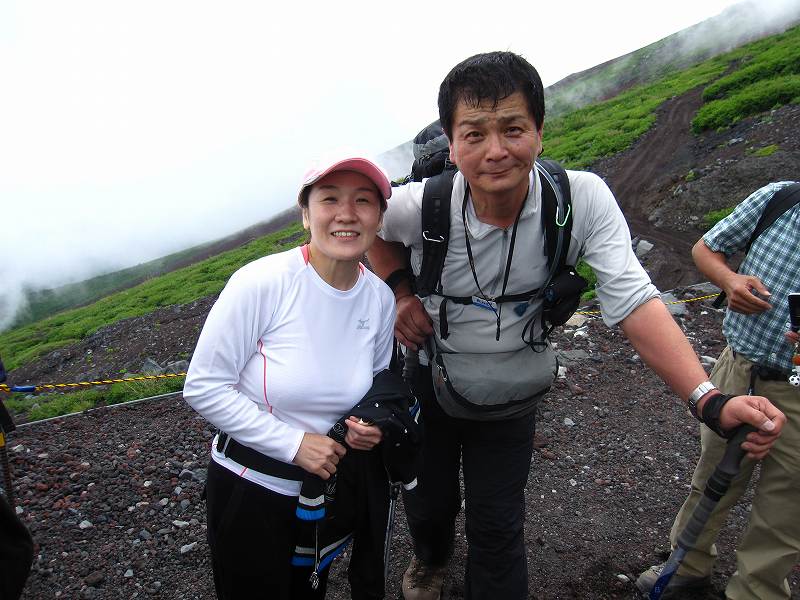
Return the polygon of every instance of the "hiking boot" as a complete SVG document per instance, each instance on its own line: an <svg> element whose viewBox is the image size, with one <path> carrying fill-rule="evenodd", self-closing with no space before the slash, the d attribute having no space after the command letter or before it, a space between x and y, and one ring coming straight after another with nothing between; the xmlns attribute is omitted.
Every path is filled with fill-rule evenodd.
<svg viewBox="0 0 800 600"><path fill-rule="evenodd" d="M683 576L676 573L671 578L667 587L662 594L662 598L670 598L672 594L705 587L710 584L710 576L700 577ZM648 595L662 573L666 563L652 566L648 569L639 575L635 583L636 586L642 594Z"/></svg>
<svg viewBox="0 0 800 600"><path fill-rule="evenodd" d="M447 566L437 567L433 567L427 566L414 556L403 576L402 581L402 592L405 600L439 600L441 596Z"/></svg>

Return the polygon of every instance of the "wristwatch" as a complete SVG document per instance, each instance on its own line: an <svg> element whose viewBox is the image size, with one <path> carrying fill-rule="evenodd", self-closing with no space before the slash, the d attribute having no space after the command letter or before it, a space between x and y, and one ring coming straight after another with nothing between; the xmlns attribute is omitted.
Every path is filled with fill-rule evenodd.
<svg viewBox="0 0 800 600"><path fill-rule="evenodd" d="M413 287L414 276L412 272L406 268L401 268L394 271L385 279L385 283L394 291L398 284L403 281L408 280Z"/></svg>
<svg viewBox="0 0 800 600"><path fill-rule="evenodd" d="M710 391L719 389L710 381L706 381L699 384L690 394L688 398L688 408L693 417L699 420L697 405L698 401L707 393Z"/></svg>

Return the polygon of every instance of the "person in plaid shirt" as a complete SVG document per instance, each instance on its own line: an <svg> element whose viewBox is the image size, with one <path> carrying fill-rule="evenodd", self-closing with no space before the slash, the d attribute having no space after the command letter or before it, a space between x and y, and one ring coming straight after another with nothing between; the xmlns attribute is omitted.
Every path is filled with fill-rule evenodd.
<svg viewBox="0 0 800 600"><path fill-rule="evenodd" d="M711 373L711 381L725 394L756 394L767 397L787 416L787 423L768 456L761 461L760 480L753 499L749 525L737 548L737 568L725 590L727 599L767 600L791 598L787 576L800 559L800 390L787 382L792 370L793 346L798 337L789 331L788 293L800 291L800 203L781 216L754 241L737 273L728 266L728 257L745 248L766 205L775 193L792 181L767 184L749 196L727 217L716 224L693 248L693 256L699 269L728 295L728 308L723 324L723 332L728 343ZM694 549L688 553L672 581L670 589L687 589L708 585L716 553L715 541L731 507L735 505L747 487L756 461L745 457L740 472L729 490L717 505ZM692 478L692 489L673 523L670 539L673 546L702 496L705 483L724 453L726 441L701 424L701 456ZM636 584L642 591L650 591L664 565L657 565L642 573Z"/></svg>

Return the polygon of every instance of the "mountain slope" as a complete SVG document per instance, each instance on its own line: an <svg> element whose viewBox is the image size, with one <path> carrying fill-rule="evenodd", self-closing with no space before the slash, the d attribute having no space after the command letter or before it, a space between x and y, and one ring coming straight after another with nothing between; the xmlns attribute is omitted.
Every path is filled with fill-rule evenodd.
<svg viewBox="0 0 800 600"><path fill-rule="evenodd" d="M559 116L586 105L606 100L633 86L651 82L669 72L682 69L752 41L782 32L800 23L800 4L770 0L749 0L730 7L718 15L633 52L611 60L581 72L573 74L546 88L545 95L549 117Z"/></svg>
<svg viewBox="0 0 800 600"><path fill-rule="evenodd" d="M116 292L129 288L152 278L184 267L240 246L250 241L281 230L298 221L300 211L294 207L282 212L268 220L254 225L234 234L129 268L97 276L91 279L51 289L35 290L28 290L23 303L24 307L17 315L8 329L20 327L48 317L61 311L84 306Z"/></svg>

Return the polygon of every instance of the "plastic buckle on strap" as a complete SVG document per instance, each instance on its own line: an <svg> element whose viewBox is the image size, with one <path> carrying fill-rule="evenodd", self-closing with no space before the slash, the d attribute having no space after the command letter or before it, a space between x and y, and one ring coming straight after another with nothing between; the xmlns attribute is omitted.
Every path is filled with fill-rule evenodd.
<svg viewBox="0 0 800 600"><path fill-rule="evenodd" d="M440 235L436 237L431 237L428 231L423 231L422 234L423 240L434 243L444 243L445 239L444 236Z"/></svg>

